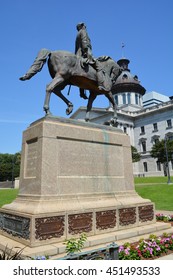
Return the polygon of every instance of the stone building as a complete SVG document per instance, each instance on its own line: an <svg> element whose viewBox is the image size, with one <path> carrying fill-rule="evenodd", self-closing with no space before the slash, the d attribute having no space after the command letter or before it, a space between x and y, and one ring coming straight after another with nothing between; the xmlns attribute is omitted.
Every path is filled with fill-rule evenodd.
<svg viewBox="0 0 173 280"><path fill-rule="evenodd" d="M163 139L166 137L173 140L173 101L172 97L169 97L156 92L146 92L145 88L141 85L137 75L132 74L128 67L130 60L123 58L117 62L123 69L122 73L117 79L114 85L113 90L115 101L117 105L118 123L118 127L130 136L131 145L135 146L141 155L141 160L138 162L133 164L134 170L134 175L139 176L163 176L164 174L163 166L155 159L150 156L150 151L154 143L159 139ZM93 108L90 117L92 122L98 123L102 124L110 120L113 114L111 107L107 108ZM80 107L70 118L83 120L85 117L86 107ZM173 175L173 159L169 164L170 175Z"/></svg>

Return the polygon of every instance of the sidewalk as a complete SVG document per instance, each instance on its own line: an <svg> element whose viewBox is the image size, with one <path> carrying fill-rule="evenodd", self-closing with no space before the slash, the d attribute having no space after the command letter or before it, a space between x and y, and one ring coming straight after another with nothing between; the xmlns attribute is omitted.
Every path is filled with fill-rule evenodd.
<svg viewBox="0 0 173 280"><path fill-rule="evenodd" d="M158 258L157 260L173 260L173 253L168 255Z"/></svg>
<svg viewBox="0 0 173 280"><path fill-rule="evenodd" d="M169 215L173 215L173 211L157 210L155 210L156 214L160 214Z"/></svg>

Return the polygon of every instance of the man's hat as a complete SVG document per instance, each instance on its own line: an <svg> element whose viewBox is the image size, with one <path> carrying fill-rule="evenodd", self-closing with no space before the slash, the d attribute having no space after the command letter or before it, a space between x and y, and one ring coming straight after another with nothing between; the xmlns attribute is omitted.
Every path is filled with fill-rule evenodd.
<svg viewBox="0 0 173 280"><path fill-rule="evenodd" d="M81 27L85 26L85 23L81 22L79 23L78 23L76 27L77 29Z"/></svg>

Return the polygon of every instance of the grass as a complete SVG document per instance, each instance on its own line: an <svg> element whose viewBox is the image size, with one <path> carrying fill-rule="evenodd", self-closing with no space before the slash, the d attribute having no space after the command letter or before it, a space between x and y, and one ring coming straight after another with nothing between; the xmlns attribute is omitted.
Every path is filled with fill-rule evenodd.
<svg viewBox="0 0 173 280"><path fill-rule="evenodd" d="M1 208L4 204L8 204L10 203L15 199L17 195L19 190L17 189L1 189L0 192L0 206Z"/></svg>
<svg viewBox="0 0 173 280"><path fill-rule="evenodd" d="M160 210L173 211L173 184L167 184L167 177L137 177L139 178L135 178L135 188L137 192L141 197L149 199L153 202L155 203L156 210ZM172 183L173 181L173 176L171 179Z"/></svg>
<svg viewBox="0 0 173 280"><path fill-rule="evenodd" d="M167 182L167 177L135 177L135 188L137 192L141 197L149 199L156 204L155 205L155 206L157 210L160 210L173 211L173 184L168 185ZM18 193L18 189L1 189L0 192L0 207L2 207L2 205L11 203L16 197ZM173 181L173 176L171 179L172 183Z"/></svg>
<svg viewBox="0 0 173 280"><path fill-rule="evenodd" d="M135 184L147 184L152 183L150 184L155 183L153 184L160 183L164 183L166 184L168 180L168 178L164 176L162 177L135 177L134 180ZM173 177L171 177L171 181L173 182Z"/></svg>
<svg viewBox="0 0 173 280"><path fill-rule="evenodd" d="M135 187L137 192L141 197L149 199L156 204L155 205L155 206L157 210L160 210L173 211L173 185L161 184L162 185L156 184L158 185L137 186Z"/></svg>

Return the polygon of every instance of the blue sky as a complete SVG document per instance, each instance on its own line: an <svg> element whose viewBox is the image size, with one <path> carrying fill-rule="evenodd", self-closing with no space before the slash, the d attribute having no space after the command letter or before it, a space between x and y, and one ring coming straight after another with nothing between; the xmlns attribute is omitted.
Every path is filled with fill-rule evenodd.
<svg viewBox="0 0 173 280"><path fill-rule="evenodd" d="M82 21L86 24L88 33L91 38L94 56L109 55L116 61L122 57L122 51L121 47L122 41L125 45L124 52L124 56L130 60L129 67L132 73L138 75L142 85L148 92L153 90L168 96L173 96L172 77L172 73L173 57L172 53L173 47L173 37L172 33L173 19L173 0L147 0L143 1L137 0L108 0L104 1L98 0L91 1L67 0L62 1L54 0L1 0L0 9L1 42L0 49L1 80L0 99L1 108L0 113L0 153L15 153L21 150L22 140L22 132L34 121L44 116L43 107L46 86L51 80L48 71L47 65L45 65L41 72L28 81L23 82L19 81L19 77L23 75L27 71L41 48L46 48L52 50L67 50L73 52L77 32L76 29L76 24ZM51 110L54 115L65 117L65 113L66 105L59 99L52 94L51 103ZM86 101L79 98L78 88L72 87L69 98L74 104L74 112L80 106L86 106ZM108 107L108 101L102 96L96 99L94 103L94 107ZM63 92L66 96L68 90L68 86Z"/></svg>

